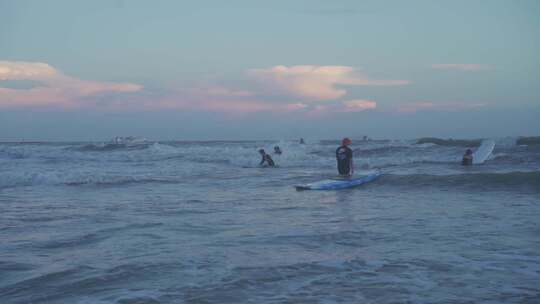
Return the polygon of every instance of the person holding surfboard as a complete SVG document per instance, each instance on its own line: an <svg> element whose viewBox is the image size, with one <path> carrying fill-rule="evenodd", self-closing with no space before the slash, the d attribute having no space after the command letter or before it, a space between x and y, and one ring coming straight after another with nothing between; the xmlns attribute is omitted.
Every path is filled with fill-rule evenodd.
<svg viewBox="0 0 540 304"><path fill-rule="evenodd" d="M353 161L353 152L348 146L353 142L348 138L344 138L342 141L342 146L338 147L336 151L337 167L339 175L346 177L352 176L354 172Z"/></svg>

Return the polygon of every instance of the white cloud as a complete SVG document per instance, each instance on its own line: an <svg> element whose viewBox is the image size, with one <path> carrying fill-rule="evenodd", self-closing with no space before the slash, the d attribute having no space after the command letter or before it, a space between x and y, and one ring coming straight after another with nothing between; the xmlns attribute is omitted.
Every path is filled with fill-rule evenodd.
<svg viewBox="0 0 540 304"><path fill-rule="evenodd" d="M410 83L405 80L381 80L371 79L360 73L354 68L346 66L318 66L310 65L286 66L280 65L267 69L255 69L248 71L248 74L262 84L264 90L268 93L276 93L291 96L297 98L302 98L307 101L333 100L343 97L347 93L346 89L337 86L341 85L360 86L386 86L405 85Z"/></svg>
<svg viewBox="0 0 540 304"><path fill-rule="evenodd" d="M58 71L49 65L45 63L34 62L8 61L0 61L0 80L38 80L36 81L51 79L59 76Z"/></svg>

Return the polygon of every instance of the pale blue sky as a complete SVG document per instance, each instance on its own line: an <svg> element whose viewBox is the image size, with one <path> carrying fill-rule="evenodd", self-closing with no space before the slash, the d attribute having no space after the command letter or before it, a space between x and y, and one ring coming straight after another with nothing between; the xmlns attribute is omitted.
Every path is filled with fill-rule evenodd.
<svg viewBox="0 0 540 304"><path fill-rule="evenodd" d="M394 138L428 136L475 137L517 135L540 135L540 17L540 1L164 1L20 1L0 0L0 89L0 120L0 140L37 139L68 140L98 140L121 135L141 135L154 139L213 139L322 137L326 138L366 134L376 137ZM49 74L35 74L38 63L46 64ZM2 76L2 64L11 69ZM342 68L316 69L323 66L346 67ZM354 108L348 107L348 101L356 101ZM296 66L309 66L310 73Z"/></svg>

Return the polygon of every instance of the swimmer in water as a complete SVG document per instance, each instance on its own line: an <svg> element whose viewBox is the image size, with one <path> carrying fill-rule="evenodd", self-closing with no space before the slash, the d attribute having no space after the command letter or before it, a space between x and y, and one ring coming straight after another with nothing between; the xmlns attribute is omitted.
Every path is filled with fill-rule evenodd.
<svg viewBox="0 0 540 304"><path fill-rule="evenodd" d="M471 166L473 163L473 153L471 149L467 149L464 155L463 156L462 161L462 165L465 166Z"/></svg>
<svg viewBox="0 0 540 304"><path fill-rule="evenodd" d="M258 152L261 154L262 158L259 164L259 166L264 166L275 167L275 164L273 160L270 155L266 153L264 149L260 149ZM266 166L265 164L266 162Z"/></svg>

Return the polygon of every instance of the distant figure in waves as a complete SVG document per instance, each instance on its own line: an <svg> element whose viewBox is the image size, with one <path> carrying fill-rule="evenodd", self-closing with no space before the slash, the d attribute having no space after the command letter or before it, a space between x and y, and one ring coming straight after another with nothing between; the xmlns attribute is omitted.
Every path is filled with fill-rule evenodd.
<svg viewBox="0 0 540 304"><path fill-rule="evenodd" d="M471 166L473 163L473 152L471 149L467 149L462 159L462 165L465 166Z"/></svg>
<svg viewBox="0 0 540 304"><path fill-rule="evenodd" d="M354 173L353 162L353 152L348 146L353 142L348 138L343 138L341 146L337 148L336 152L337 166L338 171L340 176L350 177Z"/></svg>
<svg viewBox="0 0 540 304"><path fill-rule="evenodd" d="M283 154L282 153L282 151L279 146L275 146L274 149L274 154L279 155Z"/></svg>
<svg viewBox="0 0 540 304"><path fill-rule="evenodd" d="M260 164L259 162L259 166L264 166L265 162L269 167L275 167L275 164L273 160L264 150L265 149L260 149L258 152L261 154L262 158Z"/></svg>
<svg viewBox="0 0 540 304"><path fill-rule="evenodd" d="M303 138L300 138L300 142L298 143L302 144L305 144L305 142Z"/></svg>

